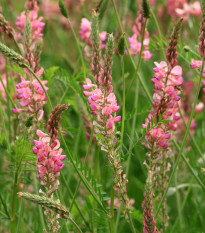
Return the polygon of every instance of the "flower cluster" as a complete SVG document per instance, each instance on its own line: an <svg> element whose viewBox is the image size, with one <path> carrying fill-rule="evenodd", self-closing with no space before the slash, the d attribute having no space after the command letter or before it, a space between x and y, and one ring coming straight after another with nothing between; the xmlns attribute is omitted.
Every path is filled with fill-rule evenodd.
<svg viewBox="0 0 205 233"><path fill-rule="evenodd" d="M129 51L131 55L139 54L141 49L141 38L143 31L143 26L145 22L145 20L143 16L143 12L140 10L138 14L138 16L136 20L136 25L134 25L132 29L134 34L128 39L130 46ZM145 28L145 32L144 36L143 47L142 58L146 60L150 60L152 58L152 54L149 51L149 33L147 30L147 28Z"/></svg>
<svg viewBox="0 0 205 233"><path fill-rule="evenodd" d="M177 15L177 16L182 17L183 17L184 21L187 21L190 16L192 15L196 17L200 17L199 16L201 12L200 2L196 1L196 2L188 4L189 3L184 3L182 8L177 8L175 11Z"/></svg>
<svg viewBox="0 0 205 233"><path fill-rule="evenodd" d="M153 108L150 112L148 117L142 127L147 129L151 121L155 122L154 123L154 127L146 133L146 137L147 143L146 145L150 150L153 146L153 142L155 142L157 147L159 147L162 149L166 149L168 145L168 141L171 135L167 132L170 130L176 130L177 126L176 122L180 119L180 115L178 112L178 102L180 99L179 93L180 95L179 87L183 84L182 72L182 68L179 66L174 66L168 73L168 66L166 62L163 61L159 63L155 62L156 67L154 69L155 73L152 81L154 84L154 88L155 92L153 96Z"/></svg>
<svg viewBox="0 0 205 233"><path fill-rule="evenodd" d="M202 61L200 60L196 60L192 59L192 63L190 65L192 69L199 68L203 67L202 66ZM202 80L202 85L204 86L203 91L205 93L205 68L203 69L203 73L202 77L204 80Z"/></svg>
<svg viewBox="0 0 205 233"><path fill-rule="evenodd" d="M66 155L62 155L62 149L59 149L60 145L60 142L56 139L52 141L48 134L46 134L39 130L38 129L36 133L39 138L39 140L34 140L35 147L33 147L33 151L37 156L38 154L37 166L38 174L42 185L47 185L48 180L50 184L54 182L56 177L60 176L60 170L62 170L64 166L63 162L62 162L66 157Z"/></svg>
<svg viewBox="0 0 205 233"><path fill-rule="evenodd" d="M22 76L21 78L21 82L17 84L16 83L17 99L21 100L19 103L22 108L18 108L12 109L13 113L18 114L16 113L24 112L26 113L26 117L36 114L36 119L37 121L41 120L43 116L43 112L42 108L44 104L45 104L47 99L43 89L42 88L39 83L36 79L32 80L25 80ZM36 74L39 78L43 73L43 68L41 68ZM47 82L45 79L42 83L43 84L46 91L49 89L45 86Z"/></svg>
<svg viewBox="0 0 205 233"><path fill-rule="evenodd" d="M115 128L114 124L115 122L119 122L121 120L121 116L116 116L116 112L117 113L121 107L117 105L117 101L114 93L111 92L107 97L105 94L102 90L92 83L90 79L86 79L87 84L83 86L84 90L84 95L88 97L88 101L90 105L90 108L92 112L92 114L96 116L99 123L105 124L106 122L106 126L107 130L111 130L111 132L113 132Z"/></svg>
<svg viewBox="0 0 205 233"><path fill-rule="evenodd" d="M187 1L185 0L167 0L167 4L168 14L172 16L178 15L176 16L181 17L183 17L184 21L187 21L190 16L192 15L196 17L198 17L200 15L201 11L201 9L199 1L195 1L194 3L187 3Z"/></svg>
<svg viewBox="0 0 205 233"><path fill-rule="evenodd" d="M79 34L83 42L87 42L90 47L91 45L91 37L90 39L91 33L91 23L88 19L84 18L82 18L81 21L80 31ZM101 49L105 49L106 45L106 44L103 43L105 42L107 38L107 34L106 31L102 31L104 32L100 32L99 35L100 40L101 44Z"/></svg>
<svg viewBox="0 0 205 233"><path fill-rule="evenodd" d="M44 28L45 24L43 21L42 23L43 17L39 17L38 19L38 8L34 8L33 10L29 11L28 15L31 23L32 33L32 40L35 41L35 40L43 37L43 33L42 32ZM20 35L18 36L21 40L23 38L24 34L24 30L26 22L26 13L27 12L23 11L20 16L17 17L16 27L20 30Z"/></svg>

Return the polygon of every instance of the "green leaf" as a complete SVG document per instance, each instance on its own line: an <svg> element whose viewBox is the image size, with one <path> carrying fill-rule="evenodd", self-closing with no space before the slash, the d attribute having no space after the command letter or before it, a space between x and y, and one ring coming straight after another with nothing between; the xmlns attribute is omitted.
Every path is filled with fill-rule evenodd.
<svg viewBox="0 0 205 233"><path fill-rule="evenodd" d="M55 72L55 71L59 69L59 67L55 66L53 66L51 67L44 72L44 76L45 80L48 80L49 81L53 76Z"/></svg>

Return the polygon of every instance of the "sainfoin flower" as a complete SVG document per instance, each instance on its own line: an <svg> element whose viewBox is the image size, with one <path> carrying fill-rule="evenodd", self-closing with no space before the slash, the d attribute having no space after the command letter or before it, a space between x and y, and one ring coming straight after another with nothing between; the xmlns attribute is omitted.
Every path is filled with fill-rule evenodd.
<svg viewBox="0 0 205 233"><path fill-rule="evenodd" d="M28 117L33 114L36 114L36 121L37 121L41 120L43 116L43 112L42 108L44 104L45 104L47 99L45 94L44 91L39 83L36 79L32 80L26 80L21 75L21 82L17 84L16 85L17 96L15 97L20 100L19 104L22 108L18 108L12 109L13 113L18 114L16 113L24 112L26 113L26 117ZM42 68L35 74L39 77L44 73L43 68ZM44 80L42 82L46 91L49 89L45 86L47 82L48 81Z"/></svg>
<svg viewBox="0 0 205 233"><path fill-rule="evenodd" d="M143 31L143 26L145 22L145 19L143 18L143 14L141 10L139 10L138 16L136 20L136 25L134 25L132 29L134 34L130 37L128 39L130 46L130 47L129 51L131 55L135 55L140 53L141 47L141 39ZM146 60L150 60L152 58L152 54L149 51L149 34L147 30L147 28L145 28L145 33L143 43L143 47L142 58Z"/></svg>
<svg viewBox="0 0 205 233"><path fill-rule="evenodd" d="M188 4L189 3L184 3L182 8L177 8L175 11L177 15L177 16L182 17L183 17L184 21L188 20L188 18L192 15L194 15L196 17L200 16L201 11L200 2L196 1L196 2Z"/></svg>
<svg viewBox="0 0 205 233"><path fill-rule="evenodd" d="M120 108L117 104L117 101L114 93L111 92L108 96L105 96L105 94L102 90L92 83L90 79L86 79L87 84L83 86L84 90L83 94L88 97L88 101L90 105L90 108L92 112L92 114L96 116L99 123L106 124L106 128L112 132L114 131L115 127L115 122L119 122L121 119L121 117L116 115Z"/></svg>
<svg viewBox="0 0 205 233"><path fill-rule="evenodd" d="M202 61L200 60L196 60L192 59L192 63L190 65L192 69L201 68L202 66ZM204 87L203 89L202 89L205 94L205 67L204 66L202 77L204 80L202 80L202 84Z"/></svg>
<svg viewBox="0 0 205 233"><path fill-rule="evenodd" d="M188 3L188 1L186 0L167 0L167 4L168 14L172 16L176 16L177 15L179 17L183 17L184 21L187 21L190 16L193 15L196 17L198 17L200 15L201 9L199 1L196 1L192 3Z"/></svg>
<svg viewBox="0 0 205 233"><path fill-rule="evenodd" d="M36 133L39 138L38 140L34 140L35 147L33 147L33 152L37 155L38 155L37 165L37 169L39 177L41 180L41 184L43 185L47 185L47 180L49 179L50 184L54 182L56 177L60 176L60 170L62 170L64 166L63 162L62 162L66 157L66 155L62 155L62 151L64 151L60 148L60 143L56 138L51 144L51 139L48 134L46 134L39 130L38 129Z"/></svg>
<svg viewBox="0 0 205 233"><path fill-rule="evenodd" d="M88 42L88 45L91 46L91 37L90 39L91 33L91 23L88 19L84 18L82 18L81 21L80 31L79 34L83 42ZM100 40L101 44L101 49L105 49L106 45L104 42L105 42L107 38L106 34L107 35L106 31L102 31L104 32L100 32L99 35Z"/></svg>
<svg viewBox="0 0 205 233"><path fill-rule="evenodd" d="M154 84L154 88L155 92L153 96L153 107L149 114L148 118L146 120L145 124L143 124L143 128L148 128L148 124L152 121L154 122L154 128L150 130L146 133L146 139L147 143L146 145L150 150L154 145L162 149L166 149L171 135L167 132L170 130L174 130L175 132L177 126L176 122L181 118L178 111L178 102L180 99L179 93L180 95L179 87L183 84L182 72L182 68L179 66L175 66L168 74L168 67L166 62L163 61L159 63L155 62L156 67L153 70L155 71L154 78L151 80ZM155 123L155 120L160 121Z"/></svg>
<svg viewBox="0 0 205 233"><path fill-rule="evenodd" d="M43 37L43 33L42 32L44 28L45 24L45 23L41 21L43 21L43 17L39 17L38 19L38 12L36 9L29 11L29 18L31 23L32 31L32 40L35 40L39 38ZM17 20L16 25L20 31L20 38L23 38L24 33L24 29L26 22L26 15L25 11L23 11L20 16L17 17Z"/></svg>

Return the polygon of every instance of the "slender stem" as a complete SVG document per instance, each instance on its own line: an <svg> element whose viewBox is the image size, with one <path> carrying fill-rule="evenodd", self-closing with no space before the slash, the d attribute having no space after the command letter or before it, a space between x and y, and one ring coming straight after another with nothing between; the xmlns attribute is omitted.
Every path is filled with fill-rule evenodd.
<svg viewBox="0 0 205 233"><path fill-rule="evenodd" d="M161 43L162 43L161 46L164 58L165 60L166 58L166 57L163 44L163 40L161 31L159 25L158 21L152 9L151 12L151 13L154 19L157 29Z"/></svg>
<svg viewBox="0 0 205 233"><path fill-rule="evenodd" d="M7 135L6 124L5 123L3 111L2 104L0 104L0 114L1 122L3 127L4 133L4 135ZM10 152L11 146L10 142L9 144L8 136L6 136L5 139L7 146L7 147Z"/></svg>
<svg viewBox="0 0 205 233"><path fill-rule="evenodd" d="M75 192L72 198L72 200L71 204L69 208L69 212L71 212L72 208L74 203L79 189L81 182L81 180L79 180L78 184L77 184Z"/></svg>
<svg viewBox="0 0 205 233"><path fill-rule="evenodd" d="M24 55L21 50L15 38L16 37L11 38L13 39L14 43L16 46L16 47L21 55L24 56Z"/></svg>
<svg viewBox="0 0 205 233"><path fill-rule="evenodd" d="M115 228L114 213L114 198L115 194L114 187L112 187L111 196L110 212L110 221L111 229L111 233L115 233Z"/></svg>
<svg viewBox="0 0 205 233"><path fill-rule="evenodd" d="M202 65L201 72L198 85L196 94L190 117L186 131L183 139L182 144L179 151L176 161L171 174L170 177L167 187L163 195L156 212L155 217L157 216L162 205L166 197L169 187L171 184L173 178L180 159L183 153L183 151L189 131L194 114L195 108L198 100L199 92L200 92L202 76L203 72L204 65L204 61L203 59Z"/></svg>
<svg viewBox="0 0 205 233"><path fill-rule="evenodd" d="M178 213L179 219L180 220L179 223L180 223L179 226L179 232L182 232L182 215L180 209L181 211L181 205L179 191L177 185L177 172L176 172L174 177L175 179L176 196L177 206Z"/></svg>
<svg viewBox="0 0 205 233"><path fill-rule="evenodd" d="M88 168L88 162L89 158L88 160L90 150L91 148L93 136L94 131L94 127L92 127L91 134L90 133L90 138L89 142L88 147L85 158L85 162L84 163L87 168ZM71 203L69 211L71 212L72 207L78 192L81 182L81 180L79 180L79 181L76 188L72 201L72 203Z"/></svg>
<svg viewBox="0 0 205 233"><path fill-rule="evenodd" d="M88 167L89 157L88 159L89 155L89 152L90 154L93 139L94 130L94 126L93 125L91 132L88 146L85 158L85 162L84 163L87 168L88 168Z"/></svg>
<svg viewBox="0 0 205 233"><path fill-rule="evenodd" d="M8 61L7 57L5 60L6 60L6 65L5 69L6 77L7 88L8 92L6 92L7 99L8 101L7 106L8 104L7 108L8 106L7 110L8 120L9 136L9 141L11 144L12 138L12 132L11 125L12 127L11 122L11 114L10 103L8 94L9 92L9 88L10 90L9 86L9 82L8 71L7 67ZM3 85L3 81L2 83L3 87L5 87L5 85ZM2 81L4 80L0 80Z"/></svg>
<svg viewBox="0 0 205 233"><path fill-rule="evenodd" d="M136 233L136 232L132 219L130 212L129 210L128 212L128 216L131 228L132 232L135 233Z"/></svg>
<svg viewBox="0 0 205 233"><path fill-rule="evenodd" d="M195 147L203 160L205 163L205 160L202 152L195 139L192 134L190 130L189 129L189 134L192 140ZM179 106L178 110L179 108L179 112L181 116L181 117L186 128L187 130L187 124L185 120L182 112Z"/></svg>
<svg viewBox="0 0 205 233"><path fill-rule="evenodd" d="M80 228L70 216L68 219L77 229L80 233L83 233Z"/></svg>
<svg viewBox="0 0 205 233"><path fill-rule="evenodd" d="M117 10L116 5L114 1L115 0L111 0L115 13L118 23L118 26L119 24L121 34L123 34L123 30L120 18Z"/></svg>
<svg viewBox="0 0 205 233"><path fill-rule="evenodd" d="M74 204L80 215L85 223L89 230L91 230L91 229L88 222L86 220L83 213L81 211L75 199L74 200ZM68 193L73 200L73 194L70 188L67 183L65 178L63 174L62 173L60 177L62 178L63 182L65 185L65 187L68 192Z"/></svg>
<svg viewBox="0 0 205 233"><path fill-rule="evenodd" d="M136 125L136 119L137 115L135 114L133 118L132 124L131 135L131 141L129 146L129 150L128 154L130 152L131 154L132 148L132 142L134 138L134 136ZM136 84L135 97L134 107L137 111L138 102L139 92L139 79L136 80ZM118 228L120 217L121 212L122 208L122 204L120 204L120 205L117 216L116 225L116 230L117 232ZM129 175L129 172L131 159L131 155L129 155L128 160L126 166L126 177L130 176Z"/></svg>
<svg viewBox="0 0 205 233"><path fill-rule="evenodd" d="M0 80L5 91L7 95L7 96L14 107L15 107L15 104L12 98L11 97L11 96L3 82L2 76L0 74Z"/></svg>
<svg viewBox="0 0 205 233"><path fill-rule="evenodd" d="M40 205L38 205L38 210L40 218L41 225L43 226L43 229L46 229L45 223L42 211L42 209ZM36 173L33 173L34 186L36 194L38 194L38 186L36 177Z"/></svg>
<svg viewBox="0 0 205 233"><path fill-rule="evenodd" d="M132 87L136 76L139 70L140 64L141 64L142 56L144 41L145 31L147 22L147 18L146 18L144 23L143 28L141 40L141 46L139 55L138 60L138 62L133 76L130 86L128 88L127 95L129 95L131 87Z"/></svg>
<svg viewBox="0 0 205 233"><path fill-rule="evenodd" d="M18 183L18 173L16 169L15 168L14 184L13 188L12 203L11 217L10 221L11 219L11 233L15 233L16 229L15 227L16 227L15 221L16 209L16 201L17 197Z"/></svg>
<svg viewBox="0 0 205 233"><path fill-rule="evenodd" d="M124 133L125 117L125 83L124 68L124 61L122 56L121 61L122 70L123 86L123 99L122 114L122 120L121 135L121 140L120 142L121 152L122 150L123 141Z"/></svg>
<svg viewBox="0 0 205 233"><path fill-rule="evenodd" d="M192 188L192 180L191 183L188 189L185 197L180 210L180 214L182 214L182 212L188 199L188 197ZM176 227L179 220L179 216L178 216L175 221L174 225L173 225L171 233L173 233Z"/></svg>
<svg viewBox="0 0 205 233"><path fill-rule="evenodd" d="M152 98L146 85L146 84L143 79L139 74L138 71L134 73L136 74L139 79L142 86L146 94L150 101L150 98L152 103ZM117 11L116 5L114 1L115 0L111 0L115 13L116 17L117 17L118 25L119 25L121 34L123 34L123 30L122 25L120 20L119 15ZM128 54L128 56L135 71L136 71L137 68L133 59L129 51L127 40L127 38L125 35L125 46L127 50Z"/></svg>
<svg viewBox="0 0 205 233"><path fill-rule="evenodd" d="M132 124L131 135L131 141L129 146L129 150L128 154L130 152L131 154L132 148L132 142L134 138L134 134L136 126L136 113L133 118ZM137 78L136 83L135 97L134 108L137 109L138 102L139 90L139 81ZM121 212L122 208L122 204L120 204L120 207L118 211L116 223L116 230L117 232L118 228L120 217ZM126 177L130 176L129 175L129 171L131 159L131 155L129 155L126 167Z"/></svg>
<svg viewBox="0 0 205 233"><path fill-rule="evenodd" d="M68 22L73 35L77 46L78 51L80 56L81 62L83 67L84 79L86 79L86 69L82 53L79 43L79 42L78 40L75 32L69 18L66 18Z"/></svg>

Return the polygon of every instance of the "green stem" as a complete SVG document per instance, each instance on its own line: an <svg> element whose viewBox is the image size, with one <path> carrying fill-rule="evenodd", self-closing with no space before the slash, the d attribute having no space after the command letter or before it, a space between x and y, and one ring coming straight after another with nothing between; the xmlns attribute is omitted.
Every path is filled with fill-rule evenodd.
<svg viewBox="0 0 205 233"><path fill-rule="evenodd" d="M9 141L11 144L12 140L12 132L11 125L12 127L11 122L11 114L10 103L8 94L9 92L9 88L10 90L9 86L9 82L8 71L7 66L8 60L6 57L6 65L5 69L6 77L7 88L8 92L6 92L7 100L8 100L7 107L8 107L7 110L8 120L9 136ZM3 84L3 82L2 83L2 84L4 87L4 88L5 90L5 86ZM2 80L1 81L4 81Z"/></svg>
<svg viewBox="0 0 205 233"><path fill-rule="evenodd" d="M123 84L123 99L122 114L122 122L121 133L121 137L120 146L122 152L123 139L124 135L124 131L125 117L125 83L124 68L124 61L122 56L121 61L122 70Z"/></svg>
<svg viewBox="0 0 205 233"><path fill-rule="evenodd" d="M189 134L192 140L195 147L203 160L205 163L205 160L202 152L197 143L190 130L189 129ZM187 124L185 120L182 112L179 106L178 110L179 108L179 112L181 116L181 117L186 128L187 130Z"/></svg>
<svg viewBox="0 0 205 233"><path fill-rule="evenodd" d="M5 137L5 139L7 146L7 147L10 152L11 146L8 139L6 127L4 117L2 106L2 104L0 104L0 114L1 122L2 124Z"/></svg>
<svg viewBox="0 0 205 233"><path fill-rule="evenodd" d="M74 204L80 215L85 223L89 230L91 230L91 229L88 222L86 220L83 213L81 211L76 201L75 200L74 198ZM63 174L62 173L60 177L62 178L63 182L65 185L65 187L68 193L73 200L73 194L70 188L67 183L65 178Z"/></svg>
<svg viewBox="0 0 205 233"><path fill-rule="evenodd" d="M182 231L182 215L180 209L181 211L181 205L179 191L177 185L177 172L176 172L174 177L175 179L176 196L177 206L178 213L179 219L180 220L179 223L180 223L179 226L179 232L181 233Z"/></svg>
<svg viewBox="0 0 205 233"><path fill-rule="evenodd" d="M163 40L161 31L159 25L158 21L153 11L151 9L151 13L154 19L156 25L160 40L162 44L160 45L162 49L163 53L164 59L166 59L166 57L163 44Z"/></svg>
<svg viewBox="0 0 205 233"><path fill-rule="evenodd" d="M132 148L132 142L134 138L134 134L136 126L136 113L133 118L132 124L131 135L131 141L129 146L129 150L130 154L131 154ZM135 100L134 104L134 108L137 109L138 102L139 90L139 81L137 78L136 83ZM118 230L119 220L120 220L120 216L122 208L122 204L120 204L120 207L118 211L116 223L116 231ZM130 164L131 160L131 156L132 155L129 155L126 167L126 177L130 176L129 175Z"/></svg>
<svg viewBox="0 0 205 233"><path fill-rule="evenodd" d="M129 221L131 228L132 232L135 233L136 233L136 232L132 219L130 212L131 211L128 211L128 215Z"/></svg>
<svg viewBox="0 0 205 233"><path fill-rule="evenodd" d="M68 217L68 220L77 228L78 232L83 233L80 228L71 217Z"/></svg>
<svg viewBox="0 0 205 233"><path fill-rule="evenodd" d="M166 197L169 187L171 184L173 178L180 159L183 153L183 150L186 142L187 136L188 136L191 124L194 114L194 113L198 99L199 93L200 92L202 76L203 72L204 65L204 61L203 59L202 65L201 72L198 85L196 94L190 117L186 131L183 139L182 144L179 151L176 161L171 174L170 177L167 187L163 195L159 205L156 212L155 217L157 216L162 205Z"/></svg>
<svg viewBox="0 0 205 233"><path fill-rule="evenodd" d="M69 212L71 212L72 208L76 198L80 185L81 181L80 179L79 181L76 188L75 192L73 196L71 204L69 208Z"/></svg>
<svg viewBox="0 0 205 233"><path fill-rule="evenodd" d="M141 46L139 56L138 61L133 77L130 85L127 92L128 93L127 96L130 92L130 90L133 85L135 78L138 73L142 58L143 47L144 41L145 31L147 22L147 18L146 18L144 23L143 28L141 40Z"/></svg>
<svg viewBox="0 0 205 233"><path fill-rule="evenodd" d="M38 205L38 210L40 218L41 226L43 226L43 229L46 229L44 218L43 216L42 209L40 205ZM36 194L38 194L39 193L38 188L37 180L36 177L36 173L33 173L34 186Z"/></svg>
<svg viewBox="0 0 205 233"><path fill-rule="evenodd" d="M115 194L114 187L112 187L111 196L110 212L110 221L111 229L111 233L115 233L115 228L114 213L114 196Z"/></svg>
<svg viewBox="0 0 205 233"><path fill-rule="evenodd" d="M18 173L16 169L14 179L13 193L12 198L12 203L11 218L10 217L11 223L11 233L15 233L16 229L15 230L16 225L15 223L16 207L17 192L18 190Z"/></svg>
<svg viewBox="0 0 205 233"><path fill-rule="evenodd" d="M180 214L182 214L182 212L188 199L188 197L192 188L192 187L191 183L188 189L185 197L180 210ZM178 217L180 216L178 216L175 221L174 225L173 225L171 233L176 232L174 231L180 218Z"/></svg>
<svg viewBox="0 0 205 233"><path fill-rule="evenodd" d="M78 51L80 56L81 62L83 67L84 79L86 79L86 69L82 53L79 43L79 42L78 40L75 32L69 18L66 18L67 20L73 35L77 46Z"/></svg>
<svg viewBox="0 0 205 233"><path fill-rule="evenodd" d="M13 100L10 95L10 94L5 86L3 82L2 76L0 74L0 80L5 91L7 95L7 96L14 107L15 107L15 104Z"/></svg>

